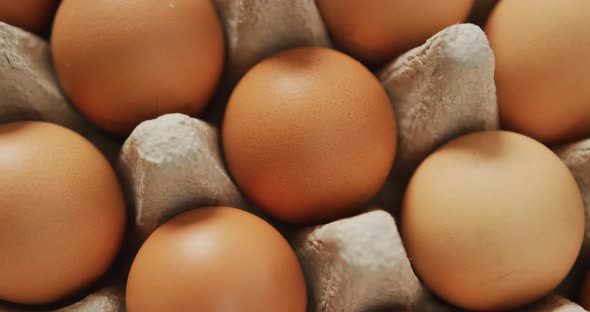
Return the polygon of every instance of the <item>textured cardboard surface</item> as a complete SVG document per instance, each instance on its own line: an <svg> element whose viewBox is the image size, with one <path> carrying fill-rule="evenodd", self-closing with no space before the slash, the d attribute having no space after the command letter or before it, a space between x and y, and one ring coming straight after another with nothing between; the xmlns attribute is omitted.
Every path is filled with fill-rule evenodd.
<svg viewBox="0 0 590 312"><path fill-rule="evenodd" d="M135 215L135 225L140 239L144 239L159 225L180 212L199 207L213 205L223 205L246 209L246 203L224 168L221 155L217 130L212 126L202 121L180 114L169 114L140 124L125 142L121 151L119 166L126 182Z"/></svg>
<svg viewBox="0 0 590 312"><path fill-rule="evenodd" d="M394 170L400 174L410 174L428 154L444 143L460 135L475 131L498 129L498 116L494 75L494 56L484 32L477 26L469 24L459 24L447 28L433 36L425 44L406 53L382 69L379 75L380 80L390 96L398 123L399 142Z"/></svg>
<svg viewBox="0 0 590 312"><path fill-rule="evenodd" d="M447 28L436 34L423 45L407 52L381 69L378 76L389 95L396 115L398 131L398 147L393 171L387 183L389 187L383 189L378 198L383 208L397 215L402 201L404 189L412 173L426 156L443 144L461 135L476 131L489 130L496 130L499 126L494 73L494 56L484 32L477 26L469 24L459 24Z"/></svg>
<svg viewBox="0 0 590 312"><path fill-rule="evenodd" d="M374 210L360 215L309 228L304 228L294 233L290 240L303 268L308 286L309 312L353 312L387 308L407 308L416 303L422 292L422 287L413 272L405 251L395 222L390 214L382 210Z"/></svg>
<svg viewBox="0 0 590 312"><path fill-rule="evenodd" d="M226 77L230 84L238 81L245 72L262 59L284 49L303 46L330 46L328 35L314 0L214 0L223 23L226 34L227 53L229 62L226 66Z"/></svg>

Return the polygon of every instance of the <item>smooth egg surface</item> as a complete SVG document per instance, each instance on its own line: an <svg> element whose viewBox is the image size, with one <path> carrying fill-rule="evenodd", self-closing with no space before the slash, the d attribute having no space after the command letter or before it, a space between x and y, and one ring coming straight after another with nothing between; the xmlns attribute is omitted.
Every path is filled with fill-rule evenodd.
<svg viewBox="0 0 590 312"><path fill-rule="evenodd" d="M394 114L387 94L376 78L362 64L343 53L328 49L307 47L287 50L264 60L251 69L238 84L230 98L223 123L222 138L225 157L229 170L241 190L263 210L276 218L293 223L313 223L334 220L356 212L376 194L389 174L395 155L397 136Z"/></svg>
<svg viewBox="0 0 590 312"><path fill-rule="evenodd" d="M434 152L418 168L410 182L405 195L401 216L402 238L412 264L422 281L438 295L453 304L467 309L491 311L513 309L529 304L547 294L561 282L573 265L580 250L584 233L584 207L577 184L569 170L553 152L539 142L519 134L503 131L490 131L470 134L454 140Z"/></svg>

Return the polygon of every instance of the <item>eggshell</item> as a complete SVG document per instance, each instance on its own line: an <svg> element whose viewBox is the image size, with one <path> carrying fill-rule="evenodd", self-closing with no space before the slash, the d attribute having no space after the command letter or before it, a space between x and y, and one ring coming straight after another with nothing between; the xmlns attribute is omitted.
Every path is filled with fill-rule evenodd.
<svg viewBox="0 0 590 312"><path fill-rule="evenodd" d="M140 122L167 113L178 112L188 114L197 114L202 111L213 93L221 74L224 61L224 36L220 21L211 1L177 0L108 1L98 0L64 0L57 13L52 36L52 51L58 77L66 92L80 111L101 128L116 134L128 134Z"/></svg>
<svg viewBox="0 0 590 312"><path fill-rule="evenodd" d="M452 141L431 154L419 167L411 180L406 193L402 210L402 236L413 267L423 282L439 296L453 304L472 310L500 310L517 308L539 299L558 285L572 267L580 250L584 232L584 211L580 192L572 175L559 158L543 145L527 137L515 133L502 131L491 131L471 134Z"/></svg>
<svg viewBox="0 0 590 312"><path fill-rule="evenodd" d="M59 0L0 0L0 20L7 23L34 33L40 34L49 26L54 13L59 3Z"/></svg>
<svg viewBox="0 0 590 312"><path fill-rule="evenodd" d="M338 46L357 58L370 63L381 63L391 60L402 53L422 44L430 37L447 26L464 21L467 17L473 5L474 0L374 0L370 1L352 0L315 0L332 38Z"/></svg>
<svg viewBox="0 0 590 312"><path fill-rule="evenodd" d="M172 311L185 311L298 312L306 312L306 289L303 274L294 252L284 238L270 225L258 217L238 209L225 207L208 207L195 209L179 215L157 229L142 246L133 263L128 280L126 297L127 311L131 312Z"/></svg>
<svg viewBox="0 0 590 312"><path fill-rule="evenodd" d="M522 133L548 144L560 143L588 137L590 133L590 91L587 84L590 70L590 28L587 23L590 18L590 4L584 0L557 1L549 0L523 0L521 1L500 1L492 13L485 28L496 58L496 81L500 115L503 128Z"/></svg>
<svg viewBox="0 0 590 312"><path fill-rule="evenodd" d="M394 116L387 94L376 78L358 62L344 54L330 49L309 47L288 50L271 57L258 64L244 76L232 93L225 115L222 136L225 158L230 172L242 191L264 211L275 217L288 222L307 223L330 221L353 213L375 195L384 182L392 166L396 147L396 128Z"/></svg>
<svg viewBox="0 0 590 312"><path fill-rule="evenodd" d="M0 218L0 253L0 299L17 303L32 304L49 303L73 294L90 285L107 270L117 253L123 236L125 221L125 207L122 193L115 174L107 161L93 145L77 134L60 126L42 122L17 122L0 126Z"/></svg>

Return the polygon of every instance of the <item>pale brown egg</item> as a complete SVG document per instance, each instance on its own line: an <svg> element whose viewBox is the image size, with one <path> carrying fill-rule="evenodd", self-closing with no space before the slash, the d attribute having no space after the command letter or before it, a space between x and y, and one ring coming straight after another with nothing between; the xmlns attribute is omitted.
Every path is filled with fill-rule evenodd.
<svg viewBox="0 0 590 312"><path fill-rule="evenodd" d="M301 223L311 223L333 220L353 213L374 196L384 182L392 166L396 147L396 125L393 111L386 92L375 77L361 63L342 53L330 49L309 47L287 50L262 61L249 71L238 84L231 96L225 114L222 137L225 158L230 171L241 190L262 209L274 217L288 222Z"/></svg>
<svg viewBox="0 0 590 312"><path fill-rule="evenodd" d="M590 3L585 0L554 1L550 0L530 0L508 1L504 0L499 2L487 22L485 29L496 58L496 66L495 77L501 123L504 128L525 134L547 144L560 143L590 137L590 91L588 80L590 73L590 30L588 22L590 18Z"/></svg>
<svg viewBox="0 0 590 312"><path fill-rule="evenodd" d="M402 237L413 267L422 281L438 295L451 303L467 309L492 311L514 309L533 302L548 293L561 282L573 265L581 247L584 231L584 209L579 189L569 170L551 150L535 140L513 132L491 131L471 134L455 139L434 152L419 167L412 178L406 192L401 215Z"/></svg>
<svg viewBox="0 0 590 312"><path fill-rule="evenodd" d="M430 37L444 28L464 21L468 16L474 1L470 0L375 0L368 1L355 0L316 0L317 5L331 35L337 46L360 60L371 63L382 63L392 60L402 53L422 44Z"/></svg>
<svg viewBox="0 0 590 312"><path fill-rule="evenodd" d="M74 294L88 286L100 277L109 267L117 254L123 237L125 225L125 208L123 195L115 174L107 160L92 144L76 133L60 126L43 122L17 122L0 126L0 235L0 300L26 304L41 304L53 302Z"/></svg>
<svg viewBox="0 0 590 312"><path fill-rule="evenodd" d="M56 15L51 42L54 62L59 79L66 92L80 111L101 128L116 134L127 134L140 122L167 113L197 114L202 111L214 92L220 78L224 61L224 34L213 4L208 0L171 0L167 1L153 0L130 1L96 0L63 0Z"/></svg>
<svg viewBox="0 0 590 312"><path fill-rule="evenodd" d="M208 207L191 210L175 217L157 229L142 246L133 263L127 284L126 303L128 312L195 311L286 312L305 312L307 303L305 280L300 266L293 250L277 230L263 220L247 212L233 208L223 207Z"/></svg>
<svg viewBox="0 0 590 312"><path fill-rule="evenodd" d="M50 24L55 11L59 3L59 0L0 0L0 21L7 23L37 34L42 34Z"/></svg>

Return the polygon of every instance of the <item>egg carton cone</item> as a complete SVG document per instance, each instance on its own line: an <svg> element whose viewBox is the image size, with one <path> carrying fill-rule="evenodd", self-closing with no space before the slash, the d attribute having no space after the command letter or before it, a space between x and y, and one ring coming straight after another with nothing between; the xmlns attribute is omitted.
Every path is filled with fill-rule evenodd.
<svg viewBox="0 0 590 312"><path fill-rule="evenodd" d="M498 129L498 115L494 79L494 58L485 34L479 27L469 24L458 24L443 30L418 47L376 70L376 74L389 94L397 119L399 142L394 172L374 200L360 214L322 225L297 227L273 223L287 237L301 263L307 282L310 312L421 311L461 311L430 295L413 271L401 239L396 222L404 186L415 167L433 150L456 137L473 131ZM205 120L178 114L166 115L141 123L124 142L103 134L82 117L63 94L52 68L49 45L44 39L0 22L0 123L22 120L44 120L65 126L85 136L107 155L123 180L132 218L131 242L126 248L134 249L158 226L175 215L192 208L213 205L234 206L265 217L242 196L224 165L221 153L218 124L228 93L245 72L260 60L284 49L302 46L332 46L314 0L214 0L225 29L228 58L220 93ZM125 312L123 283L107 279L99 282L79 300L57 307L24 307L0 302L0 312L52 311L57 312ZM555 149L577 179L588 210L590 176L590 142L583 141ZM539 312L566 312L585 311L580 307L556 294L552 294L522 311ZM117 261L124 272L133 257L134 251L122 251L128 259Z"/></svg>

